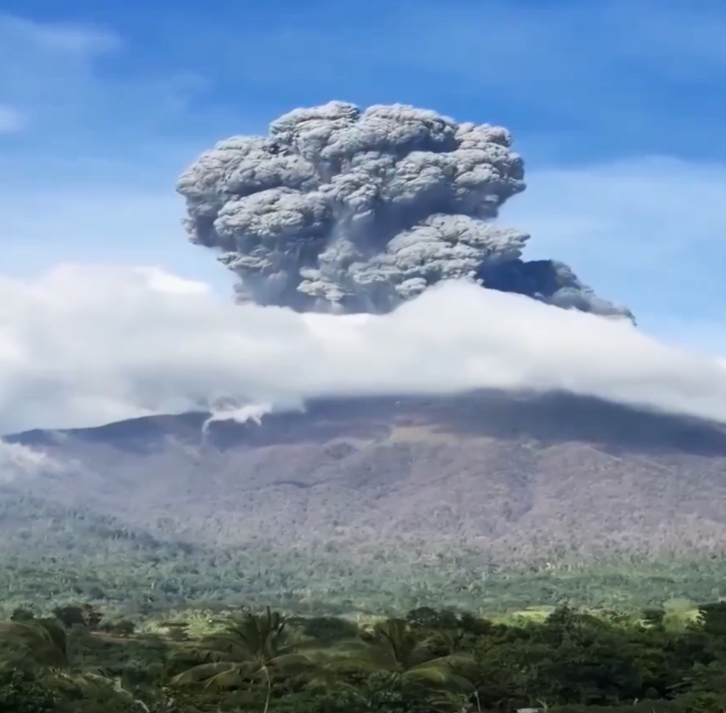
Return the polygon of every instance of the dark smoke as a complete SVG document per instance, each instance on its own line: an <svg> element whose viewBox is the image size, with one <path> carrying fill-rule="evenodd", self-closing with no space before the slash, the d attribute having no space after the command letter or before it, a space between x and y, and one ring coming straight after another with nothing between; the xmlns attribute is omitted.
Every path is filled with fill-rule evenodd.
<svg viewBox="0 0 726 713"><path fill-rule="evenodd" d="M509 131L499 127L456 122L433 112L403 105L373 106L363 111L348 103L332 102L322 106L295 110L272 122L268 137L234 137L203 154L181 177L176 188L186 198L188 231L192 242L222 251L219 259L239 276L238 300L288 306L298 311L387 312L443 279L469 278L493 289L524 294L561 307L632 319L630 312L596 296L566 265L553 261L522 261L527 233L495 224L501 205L525 188L523 161L512 151Z"/></svg>

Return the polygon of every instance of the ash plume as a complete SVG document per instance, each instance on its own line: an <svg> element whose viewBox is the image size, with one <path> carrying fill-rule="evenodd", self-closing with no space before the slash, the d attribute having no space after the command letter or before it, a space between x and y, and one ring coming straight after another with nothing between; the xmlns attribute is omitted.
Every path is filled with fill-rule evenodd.
<svg viewBox="0 0 726 713"><path fill-rule="evenodd" d="M632 317L629 311L596 296L567 266L555 261L524 261L521 256L529 234L496 224L500 206L525 189L523 160L511 150L511 134L502 127L457 122L435 112L404 105L372 106L364 110L346 102L331 102L322 106L294 110L271 123L268 136L237 136L221 142L200 157L180 178L176 189L186 200L186 226L191 242L220 251L219 260L238 275L237 301L286 306L298 311L386 313L444 279L470 279L492 289L523 294L551 304L609 316Z"/></svg>

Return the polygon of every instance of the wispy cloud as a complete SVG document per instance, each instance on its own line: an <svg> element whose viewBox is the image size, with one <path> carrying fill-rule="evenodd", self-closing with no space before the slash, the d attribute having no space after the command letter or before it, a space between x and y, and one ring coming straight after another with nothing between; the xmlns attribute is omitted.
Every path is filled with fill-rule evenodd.
<svg viewBox="0 0 726 713"><path fill-rule="evenodd" d="M90 25L63 23L42 23L27 18L4 14L0 14L0 36L6 49L10 44L16 50L23 44L26 52L56 53L61 55L87 59L104 52L120 48L124 44L118 35L108 30Z"/></svg>
<svg viewBox="0 0 726 713"><path fill-rule="evenodd" d="M24 111L61 119L73 109L78 128L84 120L88 143L99 126L116 136L125 131L140 137L156 130L160 138L173 126L176 132L205 134L214 121L241 132L249 128L250 118L336 98L363 103L404 101L429 106L464 120L501 122L528 137L531 148L539 142L571 160L578 152L601 158L602 154L671 153L682 156L719 155L719 145L712 145L726 120L726 112L719 102L719 78L726 65L726 9L714 0L662 3L651 0L604 0L593 4L568 0L476 3L460 0L450 3L372 0L346 3L314 2L299 10L280 0L275 1L253 14L244 6L226 8L225 14L211 14L190 6L173 18L149 10L143 29L122 38L104 26L47 23L0 15L0 98ZM203 92L205 107L194 104Z"/></svg>
<svg viewBox="0 0 726 713"><path fill-rule="evenodd" d="M398 44L399 52L409 61L425 66L463 71L484 81L498 82L504 77L524 71L532 80L566 67L570 72L558 78L563 82L580 77L585 73L608 68L637 70L646 65L651 71L651 81L656 75L673 79L708 74L717 68L726 69L726 13L722 4L714 2L664 3L653 0L604 0L595 4L566 0L544 3L515 4L503 0L485 3L458 3L453 13L434 3L395 5L402 19L407 15L409 27L419 31L403 35ZM439 48L437 52L427 52L417 46L419 39L428 37L432 46L441 35L457 42ZM492 62L505 59L510 62L505 71L493 72ZM619 75L614 81L629 80ZM475 61L489 57L490 62Z"/></svg>
<svg viewBox="0 0 726 713"><path fill-rule="evenodd" d="M659 313L667 313L671 320L696 319L721 324L720 330L726 333L723 305L726 301L726 290L722 266L726 264L726 213L723 208L723 197L726 193L726 164L690 162L671 158L654 157L637 160L616 161L570 168L535 168L528 173L529 188L504 209L505 220L531 232L534 236L527 254L531 257L558 257L574 266L580 275L605 294L632 306L641 320L648 321Z"/></svg>
<svg viewBox="0 0 726 713"><path fill-rule="evenodd" d="M27 119L41 129L51 124L61 126L68 111L83 103L90 93L101 89L92 69L97 58L122 46L121 40L111 33L90 27L38 23L14 16L0 15L0 97L26 115Z"/></svg>
<svg viewBox="0 0 726 713"><path fill-rule="evenodd" d="M169 170L169 185L133 179L118 180L122 169L101 164L92 175L98 182L72 180L71 176L61 185L56 185L53 175L50 180L28 178L22 183L4 180L0 170L0 250L3 256L2 273L6 276L35 277L65 261L83 264L106 263L132 265L138 263L163 267L187 278L195 278L213 283L220 294L231 300L233 280L232 274L213 259L211 255L187 242L181 223L183 203L173 190L173 170ZM108 179L109 172L117 176Z"/></svg>
<svg viewBox="0 0 726 713"><path fill-rule="evenodd" d="M41 452L35 451L25 446L0 441L0 485L19 479L30 478L45 473L59 472L64 469L62 465Z"/></svg>
<svg viewBox="0 0 726 713"><path fill-rule="evenodd" d="M463 0L447 3L372 0L366 3L355 1L343 4L313 3L302 13L280 13L276 23L252 18L233 29L212 17L198 34L216 51L198 59L216 79L216 100L248 106L250 98L269 103L284 95L296 103L317 102L335 97L361 103L401 101L430 106L460 119L501 122L520 133L540 136L570 160L576 152L633 154L639 152L700 156L720 153L720 134L726 115L720 98L720 78L726 68L726 7L713 1L660 3L655 0L603 0L597 3L568 0L475 3ZM213 60L216 56L227 58L223 67ZM230 87L238 88L245 96L229 93ZM182 34L195 31L182 27Z"/></svg>
<svg viewBox="0 0 726 713"><path fill-rule="evenodd" d="M109 31L88 26L37 22L23 18L0 14L0 91L12 101L14 95L27 99L40 100L39 91L53 90L53 84L62 81L62 85L56 88L56 93L51 98L55 99L71 85L91 80L93 63L100 57L123 48L122 38Z"/></svg>
<svg viewBox="0 0 726 713"><path fill-rule="evenodd" d="M0 104L0 134L7 133L15 133L21 131L25 125L25 119L22 113L9 105Z"/></svg>
<svg viewBox="0 0 726 713"><path fill-rule="evenodd" d="M159 118L183 114L191 98L204 88L204 82L197 72L172 68L158 73L134 65L132 49L126 40L112 30L88 24L48 23L0 14L0 98L23 113L41 139L48 140L47 129L53 128L54 150L59 150L63 144L74 144L76 151L86 145L104 146L107 152L117 145L108 141L110 135L117 140L127 134L141 141L150 139ZM33 150L44 151L46 146L40 145ZM123 148L115 152L123 156Z"/></svg>

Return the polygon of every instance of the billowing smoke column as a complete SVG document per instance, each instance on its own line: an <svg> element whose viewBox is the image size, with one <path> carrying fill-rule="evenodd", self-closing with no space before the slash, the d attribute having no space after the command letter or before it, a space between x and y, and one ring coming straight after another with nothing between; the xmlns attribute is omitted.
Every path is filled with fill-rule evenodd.
<svg viewBox="0 0 726 713"><path fill-rule="evenodd" d="M293 111L272 122L268 137L233 137L202 155L179 179L177 190L186 198L188 231L192 242L221 250L220 260L239 276L238 300L290 307L298 311L387 312L441 280L468 277L494 289L521 293L559 306L615 316L631 316L629 312L595 296L565 265L551 261L524 262L520 255L529 235L516 229L499 227L494 221L506 200L525 189L523 161L510 149L511 136L505 128L457 122L431 111L401 105L373 106L363 111L351 104L330 101L327 105Z"/></svg>

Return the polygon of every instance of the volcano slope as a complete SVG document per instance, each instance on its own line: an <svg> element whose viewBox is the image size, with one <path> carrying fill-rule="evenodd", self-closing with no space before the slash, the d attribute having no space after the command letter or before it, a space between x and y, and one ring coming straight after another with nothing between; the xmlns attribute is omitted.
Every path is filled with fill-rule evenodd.
<svg viewBox="0 0 726 713"><path fill-rule="evenodd" d="M47 454L54 468L4 482L0 497L0 532L4 538L3 556L9 564L22 557L28 584L13 590L17 596L30 596L33 578L43 577L48 566L73 568L73 587L89 596L123 599L123 587L152 587L151 599L228 601L229 597L272 596L302 600L321 596L349 607L371 598L413 606L430 601L473 601L515 576L537 578L539 594L522 594L523 600L557 598L557 583L586 570L594 592L592 572L617 580L624 570L657 576L655 598L692 593L682 574L703 566L711 572L698 586L712 596L719 585L726 530L726 429L711 423L633 409L566 394L541 395L481 392L453 397L332 400L311 402L304 413L271 414L256 422L214 421L205 428L206 414L144 418L91 429L27 432L4 439Z"/></svg>

